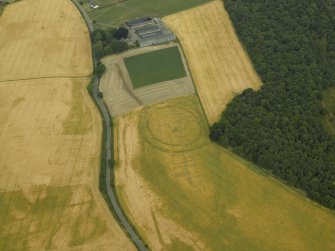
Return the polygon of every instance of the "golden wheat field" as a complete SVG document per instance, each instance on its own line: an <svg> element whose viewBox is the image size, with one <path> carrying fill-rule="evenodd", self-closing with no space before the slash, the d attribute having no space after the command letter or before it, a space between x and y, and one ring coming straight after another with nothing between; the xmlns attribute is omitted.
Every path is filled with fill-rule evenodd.
<svg viewBox="0 0 335 251"><path fill-rule="evenodd" d="M237 94L248 88L258 89L261 85L261 81L257 75L247 55L243 49L236 35L228 15L223 6L222 1L216 0L198 7L164 17L164 21L178 37L183 48L201 101L210 124L218 120L227 103Z"/></svg>
<svg viewBox="0 0 335 251"><path fill-rule="evenodd" d="M24 0L6 8L0 20L0 32L11 32L13 27L13 34L23 32L27 38L18 39L13 35L8 35L5 40L1 34L1 58L14 43L15 49L6 69L1 59L0 107L0 250L111 250L134 250L134 246L122 230L112 215L98 189L100 162L101 134L101 119L97 110L87 92L86 87L90 79L81 75L91 74L92 66L89 38L83 21L72 2L65 0ZM75 33L69 32L62 34L63 42L61 47L52 47L52 41L57 41L58 31L52 23L62 23L63 18L68 22L67 26L73 27L73 21L78 29ZM24 32L35 26L45 24L44 30L48 35L39 34L30 30L31 34ZM37 41L49 48L51 54L38 47L30 48L32 41ZM20 80L22 77L39 75L39 79ZM75 47L81 47L79 54L72 55L71 50L76 51ZM71 73L72 77L64 77L62 73ZM81 40L85 47L76 45ZM13 21L6 24L8 17Z"/></svg>
<svg viewBox="0 0 335 251"><path fill-rule="evenodd" d="M79 12L75 10L70 0L66 1L62 0L23 0L7 6L0 19L0 81L17 79L38 78L42 77L79 76L86 76L90 74L92 69L90 57L81 55L86 55L90 50L90 45L89 34Z"/></svg>
<svg viewBox="0 0 335 251"><path fill-rule="evenodd" d="M323 208L270 176L254 166L221 147L209 141L207 123L199 101L196 95L175 99L139 109L115 119L115 130L116 188L120 200L128 215L152 250L239 250L254 251L269 250L304 250L335 250L335 213Z"/></svg>

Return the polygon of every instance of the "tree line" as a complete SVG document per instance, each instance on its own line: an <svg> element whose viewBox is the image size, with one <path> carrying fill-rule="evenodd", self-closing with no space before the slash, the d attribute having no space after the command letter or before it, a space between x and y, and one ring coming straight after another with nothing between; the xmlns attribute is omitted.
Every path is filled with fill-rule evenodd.
<svg viewBox="0 0 335 251"><path fill-rule="evenodd" d="M246 49L254 65L264 84L260 91L255 91L248 89L233 99L223 113L220 120L211 127L210 138L245 158L268 170L289 184L305 191L308 197L315 200L329 208L335 209L335 138L326 131L321 120L328 113L321 104L322 98L322 92L328 88L335 87L335 18L335 1L303 0L258 0L254 1L244 0L224 0L225 6L232 20L239 37Z"/></svg>
<svg viewBox="0 0 335 251"><path fill-rule="evenodd" d="M93 43L94 41L94 46L95 54L98 60L102 58L104 56L109 54L118 53L125 51L129 49L129 46L127 42L120 40L123 38L127 38L128 34L128 30L124 28L120 27L121 28L95 29L92 35Z"/></svg>

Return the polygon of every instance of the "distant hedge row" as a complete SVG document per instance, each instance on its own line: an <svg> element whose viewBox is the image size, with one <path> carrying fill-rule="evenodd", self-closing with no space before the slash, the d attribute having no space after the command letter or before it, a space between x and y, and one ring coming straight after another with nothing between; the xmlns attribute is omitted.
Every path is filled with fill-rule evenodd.
<svg viewBox="0 0 335 251"><path fill-rule="evenodd" d="M211 139L268 170L288 183L305 191L309 197L319 202L328 208L335 209L335 138L326 131L322 123L322 118L328 113L321 104L323 90L330 87L335 87L335 1L303 0L224 0L225 6L232 20L240 39L247 50L258 73L262 78L264 85L260 91L247 90L232 100L222 115L221 120L212 126L210 135Z"/></svg>

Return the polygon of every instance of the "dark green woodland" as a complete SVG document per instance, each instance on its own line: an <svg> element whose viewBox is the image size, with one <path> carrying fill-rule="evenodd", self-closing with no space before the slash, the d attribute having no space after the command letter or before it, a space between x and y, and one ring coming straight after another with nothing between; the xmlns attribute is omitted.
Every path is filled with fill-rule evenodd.
<svg viewBox="0 0 335 251"><path fill-rule="evenodd" d="M224 112L219 122L214 124L211 129L210 138L261 167L270 171L275 175L289 184L306 192L307 196L329 208L335 209L335 136L326 130L323 121L328 112L323 103L323 93L330 88L335 88L335 1L331 0L224 0L225 6L232 20L239 37L250 57L258 74L262 79L264 85L260 91L246 90L241 94L235 97Z"/></svg>

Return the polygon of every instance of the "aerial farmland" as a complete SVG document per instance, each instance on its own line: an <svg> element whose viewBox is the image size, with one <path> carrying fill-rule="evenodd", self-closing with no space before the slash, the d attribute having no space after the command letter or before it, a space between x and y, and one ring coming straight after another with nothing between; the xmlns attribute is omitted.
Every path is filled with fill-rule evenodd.
<svg viewBox="0 0 335 251"><path fill-rule="evenodd" d="M104 98L112 115L119 115L133 110L144 105L148 105L175 97L193 94L195 91L190 74L180 48L175 44L169 45L161 45L141 48L129 51L119 55L106 56L102 61L106 67L106 73L101 77L100 88L104 94Z"/></svg>
<svg viewBox="0 0 335 251"><path fill-rule="evenodd" d="M288 188L266 173L228 151L208 141L208 128L205 115L202 111L199 100L196 96L188 96L153 105L116 118L115 123L115 145L118 149L116 157L116 183L119 197L129 215L151 247L156 250L166 249L187 250L280 250L284 245L286 250L312 250L316 249L331 250L334 246L335 217L333 213L319 207L294 190ZM314 226L322 226L322 231Z"/></svg>
<svg viewBox="0 0 335 251"><path fill-rule="evenodd" d="M100 164L101 126L99 115L86 90L92 68L89 33L78 11L70 1L62 0L26 0L7 6L0 19L0 56L1 60L0 105L0 181L0 217L1 221L0 234L0 250L42 250L51 249L66 250L78 248L85 250L108 250L109 246L132 250L134 247L111 214L98 189L98 176Z"/></svg>
<svg viewBox="0 0 335 251"><path fill-rule="evenodd" d="M335 250L335 200L335 168L332 155L335 151L334 125L334 87L322 77L327 73L331 81L333 75L316 55L332 63L331 32L322 33L330 27L330 19L317 19L318 25L307 27L321 37L308 48L311 72L305 69L301 58L294 58L290 42L297 38L291 34L276 38L275 32L291 28L284 23L305 15L296 25L300 25L319 10L319 3L306 3L301 0L293 0L299 7L299 15L290 15L296 11L293 5L288 13L284 3L279 6L287 19L274 18L263 13L277 5L275 1L252 4L245 0L189 0L185 1L119 0L19 0L0 3L0 250L249 250ZM303 142L313 142L298 150L300 158L297 163L311 156L319 156L298 169L293 166L282 176L277 171L287 164L280 151ZM299 97L298 104L314 103L305 108L314 112L299 114L299 121L291 125L288 113L297 111L298 107L284 110L279 98L284 92L291 99ZM295 142L290 138L274 147L269 144L273 137L284 137L296 129L300 130ZM323 128L318 138L313 137L306 121ZM301 75L315 77L296 93ZM263 133L265 127L274 130L272 134L246 134L258 127ZM264 64L265 57L262 53L262 43L273 63ZM328 18L334 9L326 2L323 11ZM314 164L322 158L324 165L314 172ZM285 65L276 66L274 58L284 58ZM298 75L287 82L284 78L293 72ZM268 97L273 85L278 96ZM263 151L269 152L275 157L259 156ZM319 139L326 140L322 147L316 144ZM301 184L300 175L312 193ZM298 42L292 47L301 53ZM271 57L281 50L282 57ZM249 25L248 21L258 23L259 27ZM260 12L268 18L257 19Z"/></svg>
<svg viewBox="0 0 335 251"><path fill-rule="evenodd" d="M167 25L173 30L180 40L185 52L195 83L201 101L208 119L211 124L217 121L222 111L232 98L239 93L248 88L259 89L262 83L260 79L257 75L250 61L238 40L228 16L223 7L221 1L213 1L213 2L185 11L167 16L164 19Z"/></svg>
<svg viewBox="0 0 335 251"><path fill-rule="evenodd" d="M107 69L102 78L102 92L114 118L115 184L118 197L126 213L146 242L153 250L220 250L276 250L285 245L288 250L328 249L333 248L334 214L317 206L296 191L289 188L252 164L210 142L208 125L217 121L222 111L234 96L248 88L259 89L262 84L247 55L239 42L223 5L220 1L214 1L203 5L164 17L164 22L177 36L188 64L184 67L189 70L198 96L191 93L166 100L158 100L151 104L142 102L135 91L142 88L144 94L149 86L154 89L165 76L164 69L160 70L158 61L164 57L154 57L154 52L167 50L157 46L140 48L114 56L109 56L103 59ZM138 99L133 99L134 107L128 106L128 111L115 112L116 107L125 107L121 100L112 95L121 91L125 93L129 92L129 87ZM119 62L124 77L115 78L116 74L111 74L111 69L115 66L116 58L124 60ZM327 234L321 239L317 230L312 227L319 223ZM296 227L296 220L304 227L302 237ZM123 80L127 78L128 88L121 88ZM278 231L282 233L273 243L273 237ZM171 69L169 75L174 77L175 70ZM268 209L261 213L261 208Z"/></svg>

